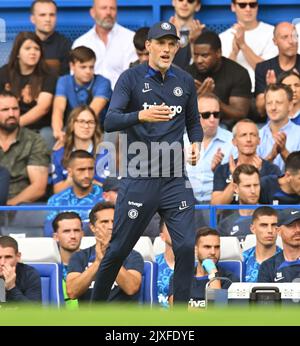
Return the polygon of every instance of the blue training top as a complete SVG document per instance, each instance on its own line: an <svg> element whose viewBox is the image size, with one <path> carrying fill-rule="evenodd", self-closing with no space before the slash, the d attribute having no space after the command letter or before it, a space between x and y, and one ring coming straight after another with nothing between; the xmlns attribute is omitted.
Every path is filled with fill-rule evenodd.
<svg viewBox="0 0 300 346"><path fill-rule="evenodd" d="M61 147L62 148L53 151L51 156L52 166L52 180L48 183L56 184L67 179L68 173L67 169L63 165L62 161L63 161L64 152L65 148ZM95 163L95 172L94 179L102 184L106 178L109 174L109 163L110 157L107 149L102 148L101 151L96 154ZM88 152L93 153L89 149Z"/></svg>
<svg viewBox="0 0 300 346"><path fill-rule="evenodd" d="M286 261L282 251L277 254L262 263L259 270L258 277L258 282L291 282L295 279L300 277L300 259L293 261Z"/></svg>
<svg viewBox="0 0 300 346"><path fill-rule="evenodd" d="M124 71L121 75L115 87L108 112L104 124L106 132L121 131L127 134L127 153L128 161L122 169L128 167L128 172L122 172L121 176L139 177L170 176L183 175L183 134L186 127L190 142L201 142L203 133L199 120L196 91L193 79L189 74L177 67L173 66L167 71L164 79L159 71L154 70L145 63ZM139 111L150 108L154 105L161 105L163 102L173 111L172 119L166 122L140 122L138 118ZM132 173L129 168L134 165L140 169L139 174ZM171 156L170 164L164 169L166 158ZM136 157L138 153L139 164L131 160ZM165 142L164 147L157 148L155 142L159 145ZM170 146L174 149L170 156Z"/></svg>

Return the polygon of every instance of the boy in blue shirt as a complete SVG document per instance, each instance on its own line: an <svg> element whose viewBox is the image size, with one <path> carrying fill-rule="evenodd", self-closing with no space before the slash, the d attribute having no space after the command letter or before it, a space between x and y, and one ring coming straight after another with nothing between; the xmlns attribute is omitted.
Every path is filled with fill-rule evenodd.
<svg viewBox="0 0 300 346"><path fill-rule="evenodd" d="M74 75L65 75L59 78L56 87L56 91L53 105L52 122L53 134L55 138L62 141L65 134L63 129L66 119L66 115L74 108L81 105L89 105L100 118L100 122L104 120L103 117L112 93L110 81L101 75L94 75L94 69L96 58L94 51L89 48L81 46L72 50L70 54L70 68Z"/></svg>

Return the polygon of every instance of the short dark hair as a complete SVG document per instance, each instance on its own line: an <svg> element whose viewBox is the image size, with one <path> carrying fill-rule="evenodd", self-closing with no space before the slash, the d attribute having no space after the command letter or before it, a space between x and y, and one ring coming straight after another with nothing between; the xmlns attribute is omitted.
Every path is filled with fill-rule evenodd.
<svg viewBox="0 0 300 346"><path fill-rule="evenodd" d="M37 3L50 3L54 5L57 12L57 5L55 1L53 0L34 0L31 5L30 8L30 13L33 14L34 12L34 8Z"/></svg>
<svg viewBox="0 0 300 346"><path fill-rule="evenodd" d="M236 167L233 173L232 177L235 184L239 184L240 182L240 176L241 174L250 175L248 176L255 174L255 173L259 175L257 176L260 176L259 171L256 167L250 164L241 164Z"/></svg>
<svg viewBox="0 0 300 346"><path fill-rule="evenodd" d="M0 247L5 248L9 247L13 248L16 254L19 252L18 248L18 244L16 240L12 237L8 236L1 236L0 239Z"/></svg>
<svg viewBox="0 0 300 346"><path fill-rule="evenodd" d="M0 97L12 97L18 99L16 95L12 92L4 89L0 90Z"/></svg>
<svg viewBox="0 0 300 346"><path fill-rule="evenodd" d="M206 226L202 227L201 227L196 231L195 244L197 244L200 238L200 237L204 237L210 235L212 235L220 237L220 235L217 230Z"/></svg>
<svg viewBox="0 0 300 346"><path fill-rule="evenodd" d="M80 61L78 62L83 63L92 60L96 60L96 56L95 52L91 49L87 47L83 46L79 46L71 50L69 55L71 63L75 63L76 61Z"/></svg>
<svg viewBox="0 0 300 346"><path fill-rule="evenodd" d="M82 222L81 218L78 213L70 211L65 211L67 212L62 212L56 215L56 216L52 222L52 227L54 232L58 232L57 231L59 227L58 223L63 220L67 220L76 219L80 220L81 226L82 228Z"/></svg>
<svg viewBox="0 0 300 346"><path fill-rule="evenodd" d="M275 84L270 84L266 87L264 95L266 96L266 95L269 91L273 91L273 92L281 90L284 90L286 94L289 101L291 102L293 98L293 92L291 88L287 85L281 83L277 83Z"/></svg>
<svg viewBox="0 0 300 346"><path fill-rule="evenodd" d="M213 50L216 51L220 49L221 49L221 41L218 35L218 34L213 31L203 31L198 37L195 41L194 44L206 44L210 45Z"/></svg>
<svg viewBox="0 0 300 346"><path fill-rule="evenodd" d="M136 31L134 36L133 38L133 42L136 49L141 51L145 49L145 43L147 39L148 33L150 28L148 27L141 27Z"/></svg>
<svg viewBox="0 0 300 346"><path fill-rule="evenodd" d="M92 154L85 150L74 150L70 155L68 162L68 166L76 159L90 159L94 160L94 156Z"/></svg>
<svg viewBox="0 0 300 346"><path fill-rule="evenodd" d="M100 202L95 205L92 209L89 214L89 219L91 224L94 226L97 220L96 213L102 210L109 209L115 209L115 205L113 203L104 201L105 202Z"/></svg>
<svg viewBox="0 0 300 346"><path fill-rule="evenodd" d="M285 164L285 172L288 171L293 175L295 175L299 173L300 167L300 151L295 151L291 153L290 153L287 158Z"/></svg>
<svg viewBox="0 0 300 346"><path fill-rule="evenodd" d="M267 206L263 206L256 208L252 216L252 223L260 217L263 216L274 216L278 218L278 214L276 210L271 207Z"/></svg>

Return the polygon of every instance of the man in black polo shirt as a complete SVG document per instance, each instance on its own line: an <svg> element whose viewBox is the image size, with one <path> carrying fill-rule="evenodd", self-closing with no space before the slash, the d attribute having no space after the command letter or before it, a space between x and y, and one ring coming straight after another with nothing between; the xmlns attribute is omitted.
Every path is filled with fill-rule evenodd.
<svg viewBox="0 0 300 346"><path fill-rule="evenodd" d="M230 127L238 120L247 116L249 110L251 94L251 82L248 71L244 67L233 61L222 56L221 45L220 39L216 33L211 31L205 31L196 39L193 48L193 57L194 63L186 69L195 79L198 95L201 95L205 92L213 92L219 97L221 101L220 105L223 119Z"/></svg>
<svg viewBox="0 0 300 346"><path fill-rule="evenodd" d="M284 209L279 216L279 234L282 238L283 250L269 259L263 262L260 267L258 277L258 282L293 282L294 279L300 278L300 209Z"/></svg>
<svg viewBox="0 0 300 346"><path fill-rule="evenodd" d="M69 73L68 57L71 46L71 42L66 37L55 31L57 15L57 6L54 0L34 0L31 6L31 15L30 19L35 27L35 32L40 39L41 39L45 58L48 65L55 70L58 74L63 75Z"/></svg>

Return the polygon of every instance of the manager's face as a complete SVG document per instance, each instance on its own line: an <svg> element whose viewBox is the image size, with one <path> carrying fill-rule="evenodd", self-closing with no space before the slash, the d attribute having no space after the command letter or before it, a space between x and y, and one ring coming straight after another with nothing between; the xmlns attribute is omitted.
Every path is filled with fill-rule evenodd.
<svg viewBox="0 0 300 346"><path fill-rule="evenodd" d="M158 70L164 73L171 65L175 55L178 49L178 43L177 39L171 36L165 36L158 39L152 39L146 41L146 48L149 52L149 65L156 70Z"/></svg>

